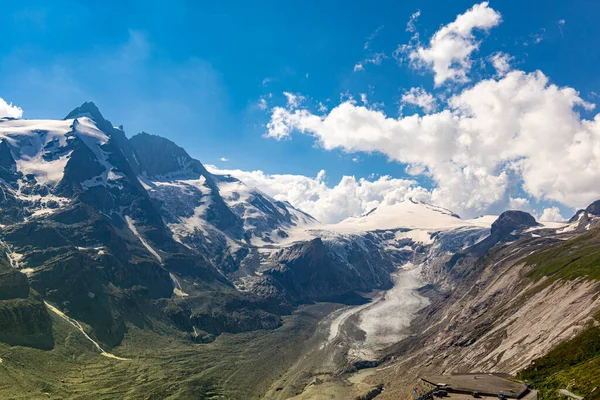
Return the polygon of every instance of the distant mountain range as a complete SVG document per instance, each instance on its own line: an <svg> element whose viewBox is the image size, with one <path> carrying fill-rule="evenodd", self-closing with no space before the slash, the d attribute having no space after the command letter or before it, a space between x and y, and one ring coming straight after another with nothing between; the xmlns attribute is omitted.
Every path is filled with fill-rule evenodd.
<svg viewBox="0 0 600 400"><path fill-rule="evenodd" d="M595 235L600 209L597 202L578 212L567 224L539 224L530 214L514 211L465 221L449 210L409 199L393 205L383 205L362 216L350 218L336 224L323 224L287 202L279 201L233 177L213 174L184 150L166 138L142 132L128 139L122 128L113 126L92 103L85 103L60 120L0 119L0 244L4 257L0 257L0 341L12 346L25 346L46 351L55 347L57 328L46 302L65 314L75 324L83 323L91 339L107 349L119 348L131 326L154 331L158 325L174 330L191 343L211 342L220 334L276 329L285 317L302 305L327 301L356 304L367 300L359 294L392 287L392 273L407 263L427 265L423 276L445 297L416 322L426 325L434 318L468 318L452 307L469 297L472 290L485 291L484 283L513 256L531 247L519 262L541 265L535 254L562 246L575 238ZM498 318L508 318L507 310L495 308L513 288L529 288L525 271L502 283L495 282L497 295L486 306L469 303L472 319L489 309ZM563 330L541 345L541 350L516 359L496 360L504 368L521 368L551 348L550 344L575 336ZM494 330L497 322L487 320L471 327L475 335L456 334L451 345L463 348L479 343L479 338ZM422 346L450 354L439 337ZM573 320L575 324L589 317L588 307ZM391 353L408 355L413 350L397 347ZM428 333L442 335L440 328L431 328ZM560 279L581 278L577 273ZM494 343L502 348L501 334ZM490 268L491 259L501 266Z"/></svg>

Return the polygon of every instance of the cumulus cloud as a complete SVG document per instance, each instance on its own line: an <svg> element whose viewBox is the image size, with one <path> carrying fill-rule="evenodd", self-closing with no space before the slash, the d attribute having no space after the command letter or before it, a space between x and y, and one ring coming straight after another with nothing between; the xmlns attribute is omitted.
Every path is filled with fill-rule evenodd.
<svg viewBox="0 0 600 400"><path fill-rule="evenodd" d="M225 157L222 157L221 156L220 161L224 162L228 162L229 160L229 159Z"/></svg>
<svg viewBox="0 0 600 400"><path fill-rule="evenodd" d="M483 2L462 13L451 23L442 27L435 33L426 46L418 44L401 46L400 51L407 54L412 66L418 68L431 68L434 73L434 82L437 87L449 80L451 81L464 82L468 81L467 74L472 66L471 54L479 49L479 43L474 35L474 31L478 30L486 32L501 23L501 15L496 11L488 6L488 2Z"/></svg>
<svg viewBox="0 0 600 400"><path fill-rule="evenodd" d="M23 111L20 107L16 106L11 103L7 103L3 98L0 98L0 118L4 117L17 118L21 118L23 113Z"/></svg>
<svg viewBox="0 0 600 400"><path fill-rule="evenodd" d="M539 218L540 221L549 222L564 222L565 218L560 214L560 210L558 207L554 206L554 207L547 208L543 210L542 214Z"/></svg>
<svg viewBox="0 0 600 400"><path fill-rule="evenodd" d="M408 165L407 173L427 175L435 183L430 197L434 203L467 215L475 215L496 204L506 204L508 183L521 184L526 194L538 200L556 201L575 208L583 207L600 197L600 115L590 120L582 119L579 113L581 109L592 110L595 106L584 101L575 89L553 85L541 71L530 73L516 70L509 72L504 77L486 79L452 96L443 110L422 116L417 115L395 118L388 117L381 111L360 106L351 101L344 101L324 115L317 116L305 109L274 108L267 129L266 136L281 139L289 136L295 131L315 137L319 144L326 150L340 149L347 152L379 152L398 162Z"/></svg>
<svg viewBox="0 0 600 400"><path fill-rule="evenodd" d="M229 174L241 180L249 186L255 187L278 200L287 201L321 221L325 223L333 223L338 222L348 217L361 215L382 204L393 204L408 198L416 198L423 201L430 201L430 195L426 190L418 186L414 180L397 179L386 176L380 177L376 180L358 179L352 176L345 176L336 184L330 187L326 183L326 173L323 169L315 177L287 174L267 174L262 171L249 171L222 169L209 165L206 168L212 173L219 174Z"/></svg>
<svg viewBox="0 0 600 400"><path fill-rule="evenodd" d="M296 94L288 92L283 92L283 93L287 100L287 106L291 108L295 108L299 106L305 99L305 97L299 94Z"/></svg>
<svg viewBox="0 0 600 400"><path fill-rule="evenodd" d="M363 63L359 62L355 64L354 69L353 67L354 72L363 71L364 69Z"/></svg>
<svg viewBox="0 0 600 400"><path fill-rule="evenodd" d="M402 104L409 104L417 106L423 109L427 114L435 110L436 105L436 101L432 94L428 93L424 88L420 87L414 87L404 93L401 98Z"/></svg>
<svg viewBox="0 0 600 400"><path fill-rule="evenodd" d="M530 203L529 199L523 198L511 198L513 197L509 198L508 209L512 210L516 210L523 211L529 213L533 215L535 214L535 212Z"/></svg>
<svg viewBox="0 0 600 400"><path fill-rule="evenodd" d="M491 63L496 70L497 76L503 76L510 71L511 67L511 63L514 58L510 55L502 52L496 52L488 58Z"/></svg>

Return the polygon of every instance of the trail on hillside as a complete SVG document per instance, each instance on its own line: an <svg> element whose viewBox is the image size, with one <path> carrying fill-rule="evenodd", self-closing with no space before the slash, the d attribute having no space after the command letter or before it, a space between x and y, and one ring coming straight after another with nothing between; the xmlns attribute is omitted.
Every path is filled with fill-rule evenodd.
<svg viewBox="0 0 600 400"><path fill-rule="evenodd" d="M63 319L73 326L83 334L98 350L102 356L122 361L127 361L131 359L119 357L113 354L107 352L94 340L87 334L81 325L77 320L71 318L55 307L48 303L44 301L46 307Z"/></svg>

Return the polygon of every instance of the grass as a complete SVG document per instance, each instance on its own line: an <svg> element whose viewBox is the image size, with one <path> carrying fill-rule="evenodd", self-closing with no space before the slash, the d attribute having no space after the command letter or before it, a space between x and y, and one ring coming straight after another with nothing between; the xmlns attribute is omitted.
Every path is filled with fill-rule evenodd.
<svg viewBox="0 0 600 400"><path fill-rule="evenodd" d="M131 326L122 345L110 352L133 360L120 361L100 356L82 334L61 319L53 316L55 347L49 351L0 344L0 398L5 399L246 399L258 399L282 373L303 354L306 341L314 332L317 322L336 306L320 304L303 308L286 318L282 327L274 330L220 335L215 342L207 344L195 344L185 340L183 334L157 321L150 331Z"/></svg>
<svg viewBox="0 0 600 400"><path fill-rule="evenodd" d="M544 356L534 361L531 366L523 370L518 374L518 378L532 383L539 391L540 399L557 399L561 396L557 393L557 389L567 389L587 399L600 399L600 327L590 323L584 330L572 339L560 344ZM554 244L525 258L525 262L532 266L528 276L535 280L545 277L549 278L548 283L558 280L571 280L581 278L596 280L600 280L600 228L594 228L585 233L574 238ZM595 321L600 321L600 312L594 316Z"/></svg>
<svg viewBox="0 0 600 400"><path fill-rule="evenodd" d="M557 243L533 254L525 259L527 263L534 266L530 273L530 277L537 280L545 276L553 280L563 279L570 280L582 277L589 279L600 280L600 228L595 228L575 238Z"/></svg>
<svg viewBox="0 0 600 400"><path fill-rule="evenodd" d="M582 396L587 400L594 399L600 399L600 327L590 323L583 331L571 340L560 344L544 356L534 361L532 365L520 372L517 377L533 384L540 392L540 399L553 399L558 398L557 389L567 389ZM600 318L600 312L594 318Z"/></svg>

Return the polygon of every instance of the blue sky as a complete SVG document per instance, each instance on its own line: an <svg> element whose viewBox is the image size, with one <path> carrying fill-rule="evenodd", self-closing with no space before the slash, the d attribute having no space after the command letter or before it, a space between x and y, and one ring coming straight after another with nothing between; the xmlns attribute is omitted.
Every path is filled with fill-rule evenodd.
<svg viewBox="0 0 600 400"><path fill-rule="evenodd" d="M496 73L489 62L469 69L470 82L434 87L431 70L410 67L394 58L394 51L415 34L406 30L408 19L419 9L420 15L415 24L421 43L426 43L435 32L477 3L470 1L374 1L370 2L322 1L287 2L261 1L229 3L219 2L74 2L58 0L51 2L7 2L0 17L0 97L23 108L25 118L59 118L84 101L93 100L112 123L124 125L128 136L144 131L169 137L206 164L247 171L259 169L269 174L298 174L312 177L326 169L329 184L334 185L345 175L368 178L372 174L417 180L425 189L437 185L432 175L408 176L403 163L379 152L350 152L342 145L325 151L311 135L296 135L280 140L265 137L272 107L286 105L285 91L305 96L304 107L316 115L319 101L330 110L340 104L340 96L352 96L359 105L361 92L367 95L370 108L379 110L389 117L398 118L403 92L416 86L444 98ZM493 1L488 5L500 14L502 22L490 30L473 32L481 44L472 57L474 64L499 51L510 55L512 67L527 73L540 69L554 84L576 88L584 100L594 103L600 90L598 70L600 52L594 50L600 38L599 1ZM552 196L535 202L537 209L557 204L566 217L574 202L559 202ZM520 179L508 185L509 196L533 198L520 188ZM404 104L403 114L424 113L421 109ZM267 110L258 107L261 97L267 102ZM379 52L380 64L369 63ZM355 72L355 65L362 62L364 69Z"/></svg>

